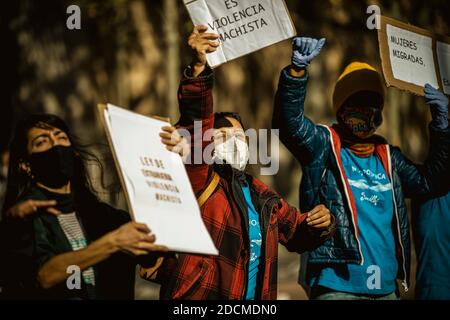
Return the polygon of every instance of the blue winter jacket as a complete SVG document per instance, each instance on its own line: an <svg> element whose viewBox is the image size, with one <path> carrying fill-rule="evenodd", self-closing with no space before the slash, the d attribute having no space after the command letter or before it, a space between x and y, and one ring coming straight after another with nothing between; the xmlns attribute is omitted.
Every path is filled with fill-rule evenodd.
<svg viewBox="0 0 450 320"><path fill-rule="evenodd" d="M304 105L308 75L301 78L290 76L286 67L281 73L275 104L273 119L273 128L279 128L281 140L301 164L303 173L300 188L300 206L303 212L311 210L315 205L324 204L336 218L336 231L335 236L310 253L306 260L306 280L308 281L307 267L313 264L363 264L364 257L361 252L356 225L357 213L354 199L343 169L340 157L340 138L334 128L315 124L304 115ZM423 165L417 165L405 157L399 148L386 144L377 144L375 154L379 157L388 173L393 186L394 214L393 230L396 241L399 268L398 277L408 291L410 263L410 242L409 225L405 197L427 194L439 187L439 173L443 171L449 156L450 130L439 131L430 126L430 150L428 158Z"/></svg>
<svg viewBox="0 0 450 320"><path fill-rule="evenodd" d="M450 223L450 160L447 164L447 172L442 175L441 192L419 197L414 197L412 204L412 223L417 262L415 293L416 299L427 300L450 300L450 231L449 227Z"/></svg>

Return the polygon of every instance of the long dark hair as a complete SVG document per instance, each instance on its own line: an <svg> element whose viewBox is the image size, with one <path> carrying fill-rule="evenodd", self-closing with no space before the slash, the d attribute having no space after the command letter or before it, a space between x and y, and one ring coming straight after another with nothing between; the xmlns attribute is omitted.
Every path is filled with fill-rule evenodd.
<svg viewBox="0 0 450 320"><path fill-rule="evenodd" d="M94 193L95 190L86 168L86 163L93 161L99 166L101 173L101 178L103 178L103 169L102 164L96 155L86 150L77 140L70 131L69 127L62 119L55 115L49 114L34 114L25 118L16 125L9 149L10 151L10 156L8 172L7 187L4 204L2 212L4 213L11 207L34 185L34 181L25 171L20 168L20 163L25 162L28 156L27 146L28 144L28 133L31 128L36 127L45 129L56 128L61 130L66 133L76 154L74 164L74 176L71 182L72 189L76 197L81 197L87 200L98 200Z"/></svg>

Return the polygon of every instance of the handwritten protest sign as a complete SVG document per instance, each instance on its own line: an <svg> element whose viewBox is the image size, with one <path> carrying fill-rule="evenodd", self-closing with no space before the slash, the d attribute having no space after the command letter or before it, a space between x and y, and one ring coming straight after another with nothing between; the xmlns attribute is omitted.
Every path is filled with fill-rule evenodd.
<svg viewBox="0 0 450 320"><path fill-rule="evenodd" d="M430 83L433 87L443 89L446 94L450 94L450 84L449 80L450 72L449 68L450 64L450 38L442 36L436 35L428 31L387 17L381 16L380 20L381 24L378 33L379 45L383 71L387 86L394 86L403 90L407 90L418 95L424 95L423 91L423 87L426 83Z"/></svg>
<svg viewBox="0 0 450 320"><path fill-rule="evenodd" d="M437 41L436 48L437 55L438 59L439 69L442 85L445 93L450 95L450 44L448 43Z"/></svg>
<svg viewBox="0 0 450 320"><path fill-rule="evenodd" d="M215 67L226 62L294 36L296 32L286 6L283 0L184 0L185 5L189 13L194 25L204 25L208 26L208 32L213 32L219 34L221 45L216 52L207 55L208 64L212 67Z"/></svg>
<svg viewBox="0 0 450 320"><path fill-rule="evenodd" d="M216 255L218 252L203 222L198 205L183 163L179 155L167 150L160 140L159 134L162 126L170 124L167 122L143 116L112 105L98 105L100 117L104 126L108 139L125 192L128 204L134 220L138 222L147 224L156 236L156 244L164 245L173 251Z"/></svg>

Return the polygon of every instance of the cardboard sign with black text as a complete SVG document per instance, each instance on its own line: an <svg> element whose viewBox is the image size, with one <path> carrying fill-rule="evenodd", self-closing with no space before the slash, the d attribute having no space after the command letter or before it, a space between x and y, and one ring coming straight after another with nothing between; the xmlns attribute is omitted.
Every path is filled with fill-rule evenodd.
<svg viewBox="0 0 450 320"><path fill-rule="evenodd" d="M450 38L445 36L440 36L428 31L387 17L381 16L378 32L379 47L382 63L383 72L387 86L394 86L400 89L409 91L415 94L423 96L423 88L426 83L430 83L433 87L438 88L446 94L450 94Z"/></svg>
<svg viewBox="0 0 450 320"><path fill-rule="evenodd" d="M170 251L215 255L219 254L203 221L199 207L182 159L178 154L167 150L160 137L161 127L171 125L159 117L147 117L110 104L98 104L99 118L104 128L125 194L131 217L137 222L146 224L156 236L156 244L166 246Z"/></svg>
<svg viewBox="0 0 450 320"><path fill-rule="evenodd" d="M219 40L221 44L216 52L207 55L208 64L212 67L214 67L273 44L292 37L296 34L295 28L293 24L286 6L284 0L183 0L194 25L204 25L208 26L208 32L218 33L220 37Z"/></svg>

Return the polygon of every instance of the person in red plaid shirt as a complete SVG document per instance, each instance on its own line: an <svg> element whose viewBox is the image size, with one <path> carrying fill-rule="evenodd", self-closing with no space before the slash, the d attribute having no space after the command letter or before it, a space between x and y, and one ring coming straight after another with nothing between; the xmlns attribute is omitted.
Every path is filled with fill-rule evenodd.
<svg viewBox="0 0 450 320"><path fill-rule="evenodd" d="M219 252L219 256L206 256L187 254L174 255L165 257L154 281L161 284L160 299L277 299L277 271L278 243L282 244L290 251L301 253L317 247L330 237L334 231L334 220L325 206L320 205L307 213L301 213L259 180L244 172L248 156L248 149L242 125L238 116L231 113L222 113L214 114L212 92L214 80L213 72L206 64L206 53L214 52L219 45L216 34L206 33L206 26L197 26L189 38L189 45L194 51L194 61L185 71L178 91L180 118L177 127L189 130L194 141L190 141L193 155L198 144L202 152L212 141L203 141L203 133L214 127L214 151L215 157L225 161L220 164L207 165L204 160L199 164L185 164L194 191L199 197L210 184L212 180L217 179L218 183L213 192L201 206L201 213L205 224ZM172 152L181 139L174 139L175 127L165 127L160 137ZM193 135L194 121L201 121L202 135ZM148 280L149 274L141 271L141 275ZM230 157L231 148L237 152Z"/></svg>

